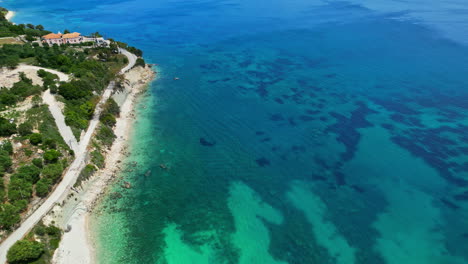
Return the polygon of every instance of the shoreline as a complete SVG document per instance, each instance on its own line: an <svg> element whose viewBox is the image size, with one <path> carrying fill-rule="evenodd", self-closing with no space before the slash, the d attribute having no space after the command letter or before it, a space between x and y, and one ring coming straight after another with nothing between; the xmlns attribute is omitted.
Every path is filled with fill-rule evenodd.
<svg viewBox="0 0 468 264"><path fill-rule="evenodd" d="M155 79L156 74L148 64L145 68L139 67L134 68L124 75L130 82L125 86L128 93L120 108L121 113L117 120L114 130L116 138L110 149L106 154L105 167L97 171L91 178L84 182L77 192L73 192L73 195L68 198L62 206L56 206L43 221L48 222L54 221L60 224L63 229L71 228L70 232L65 232L59 245L54 254L52 263L76 264L95 263L95 238L91 232L89 220L94 208L100 199L115 180L121 170L120 165L122 160L127 156L128 140L130 140L135 119L134 111L141 94L146 91L151 82Z"/></svg>
<svg viewBox="0 0 468 264"><path fill-rule="evenodd" d="M8 11L6 15L5 14L5 18L7 21L11 21L11 20L15 15L16 13L13 11Z"/></svg>

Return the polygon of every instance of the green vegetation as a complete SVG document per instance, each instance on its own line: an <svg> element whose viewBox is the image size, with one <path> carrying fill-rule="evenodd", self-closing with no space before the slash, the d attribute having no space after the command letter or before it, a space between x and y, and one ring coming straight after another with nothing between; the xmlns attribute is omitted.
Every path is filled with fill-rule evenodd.
<svg viewBox="0 0 468 264"><path fill-rule="evenodd" d="M1 150L0 153L0 176L3 177L4 173L9 171L11 168L12 164L12 160L9 153L3 150Z"/></svg>
<svg viewBox="0 0 468 264"><path fill-rule="evenodd" d="M26 111L26 121L18 127L18 134L23 137L17 138L24 143L29 141L31 145L22 149L23 157L21 157L21 151L14 154L25 163L16 169L12 168L12 158L13 150L12 143L8 140L2 141L0 145L0 176L10 173L8 184L6 186L3 179L0 180L0 197L4 203L0 204L0 230L11 230L20 220L20 214L26 210L30 200L34 194L40 197L46 197L55 184L61 177L63 170L63 164L67 163L65 159L59 160L60 156L66 158L70 150L63 140L59 133L54 120L46 105L38 105ZM32 131L40 131L37 133L32 133ZM44 161L48 164L44 167ZM38 149L42 149L41 153Z"/></svg>
<svg viewBox="0 0 468 264"><path fill-rule="evenodd" d="M141 66L141 67L145 67L146 62L145 62L143 58L137 58L136 62L134 67Z"/></svg>
<svg viewBox="0 0 468 264"><path fill-rule="evenodd" d="M14 225L20 221L20 217L17 211L16 207L10 204L0 204L0 225L1 229L6 230L10 230Z"/></svg>
<svg viewBox="0 0 468 264"><path fill-rule="evenodd" d="M0 117L0 136L9 136L15 133L16 133L16 126L14 123L10 123L10 121L2 117Z"/></svg>
<svg viewBox="0 0 468 264"><path fill-rule="evenodd" d="M36 73L43 81L43 85L35 85L24 73L20 73L20 80L9 89L0 88L0 138L0 173L0 232L7 234L18 225L32 198L46 198L59 180L74 154L64 141L47 106L43 104L41 94L49 89L64 106L65 121L78 139L81 132L87 128L94 114L96 106L105 87L114 79L117 83L117 88L124 81L123 76L118 75L120 69L128 63L128 58L118 52L118 47L124 48L142 57L142 51L121 42L111 42L110 47L94 47L93 43L83 43L79 45L50 45L36 42L42 36L49 33L40 25L25 24L15 25L4 19L6 9L0 9L0 37L10 37L18 42L10 42L0 43L0 67L15 68L20 62L58 70L69 75L72 80L62 83L57 75L41 69ZM24 240L18 241L8 252L8 263L49 263L54 251L58 246L62 233L57 227L44 225L40 222ZM113 130L120 112L119 105L112 99L108 99L103 106L99 126L96 132L95 148L91 153L91 162L80 173L76 185L92 176L98 169L104 167L105 158L100 150L104 147L109 147L116 137ZM145 66L144 59L138 58L137 65ZM30 108L25 102L31 102ZM100 36L98 32L92 35Z"/></svg>
<svg viewBox="0 0 468 264"><path fill-rule="evenodd" d="M90 178L97 170L95 166L91 164L87 164L80 173L74 186L76 187L78 186L84 181Z"/></svg>
<svg viewBox="0 0 468 264"><path fill-rule="evenodd" d="M105 158L101 153L99 150L95 150L91 152L91 162L97 166L99 168L104 168L105 162Z"/></svg>
<svg viewBox="0 0 468 264"><path fill-rule="evenodd" d="M108 126L101 123L99 129L98 129L96 137L103 145L108 147L108 146L112 145L113 142L116 137L112 129L113 128L108 127Z"/></svg>
<svg viewBox="0 0 468 264"><path fill-rule="evenodd" d="M43 140L48 145L55 145L54 150L58 146L65 150L69 150L69 148L64 141L59 132L54 119L47 106L48 105L39 105L41 106L30 108L26 113L27 123L29 127L35 128L39 130Z"/></svg>
<svg viewBox="0 0 468 264"><path fill-rule="evenodd" d="M56 163L61 155L62 154L58 151L53 149L49 150L48 150L44 153L43 157L47 164L48 163Z"/></svg>
<svg viewBox="0 0 468 264"><path fill-rule="evenodd" d="M20 35L24 35L28 38L33 39L50 33L49 31L45 31L42 25L33 26L35 25L27 24L28 25L22 24L16 25L7 21L5 18L5 16L8 10L2 8L0 14L0 37L14 37Z"/></svg>
<svg viewBox="0 0 468 264"><path fill-rule="evenodd" d="M38 144L42 143L42 135L38 133L34 133L30 135L29 138L30 143L34 145L38 145Z"/></svg>
<svg viewBox="0 0 468 264"><path fill-rule="evenodd" d="M20 240L13 245L8 251L7 256L8 262L12 264L29 263L37 259L43 254L44 250L44 244L36 241Z"/></svg>
<svg viewBox="0 0 468 264"><path fill-rule="evenodd" d="M42 174L43 178L45 178L49 179L53 182L56 182L61 176L64 169L62 164L60 163L56 163L54 164L50 164L43 167Z"/></svg>
<svg viewBox="0 0 468 264"><path fill-rule="evenodd" d="M10 264L20 264L33 263L37 264L42 263L50 263L54 252L57 249L62 236L62 231L57 227L52 225L46 226L40 221L34 228L26 237L26 238L15 243L9 250L7 254L7 259ZM35 241L37 237L39 241Z"/></svg>

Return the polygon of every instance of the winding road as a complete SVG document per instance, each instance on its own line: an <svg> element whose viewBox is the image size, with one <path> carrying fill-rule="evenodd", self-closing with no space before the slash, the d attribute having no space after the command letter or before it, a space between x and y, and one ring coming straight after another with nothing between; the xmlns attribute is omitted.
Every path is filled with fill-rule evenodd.
<svg viewBox="0 0 468 264"><path fill-rule="evenodd" d="M14 231L0 244L0 263L7 263L7 251L15 242L21 239L52 209L55 204L60 203L65 200L71 189L75 183L81 171L85 165L85 160L89 143L94 132L99 122L99 118L103 105L110 96L115 86L115 82L112 81L105 90L97 106L93 117L85 134L81 140L80 143L75 145L71 144L72 149L76 149L75 154L75 159L69 167L63 177L62 181L60 182L49 196L36 211L35 211ZM122 74L129 70L135 65L137 56L123 49L120 49L121 53L128 57L129 63L119 72ZM68 132L65 132L66 128L60 129L65 123L61 123L64 118L60 110L61 117L54 115L55 120L61 134L66 142L69 136ZM46 94L44 102L50 101L49 108L54 104Z"/></svg>

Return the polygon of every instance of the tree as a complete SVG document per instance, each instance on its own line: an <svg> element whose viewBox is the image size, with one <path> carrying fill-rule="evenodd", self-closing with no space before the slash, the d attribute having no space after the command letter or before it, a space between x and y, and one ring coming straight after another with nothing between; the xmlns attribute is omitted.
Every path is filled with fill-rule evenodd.
<svg viewBox="0 0 468 264"><path fill-rule="evenodd" d="M10 204L0 204L0 228L4 230L10 230L14 225L20 221L20 216L16 207Z"/></svg>
<svg viewBox="0 0 468 264"><path fill-rule="evenodd" d="M145 67L145 63L144 59L140 58L137 58L135 65L136 68L138 66Z"/></svg>
<svg viewBox="0 0 468 264"><path fill-rule="evenodd" d="M109 98L106 102L104 106L103 114L109 113L116 116L119 116L120 113L120 109L118 105L113 98Z"/></svg>
<svg viewBox="0 0 468 264"><path fill-rule="evenodd" d="M32 183L26 180L19 177L18 175L14 174L11 178L8 187L8 198L11 202L12 201L26 200L30 198L32 194Z"/></svg>
<svg viewBox="0 0 468 264"><path fill-rule="evenodd" d="M64 34L67 34L71 32L67 29L65 29L64 32Z"/></svg>
<svg viewBox="0 0 468 264"><path fill-rule="evenodd" d="M34 133L29 136L29 140L31 144L36 145L40 144L42 141L42 135L39 133Z"/></svg>
<svg viewBox="0 0 468 264"><path fill-rule="evenodd" d="M25 165L18 168L16 173L14 174L16 175L20 178L27 180L29 182L34 183L38 181L39 180L39 176L41 172L41 170L37 167L33 165Z"/></svg>
<svg viewBox="0 0 468 264"><path fill-rule="evenodd" d="M30 42L34 41L36 39L32 36L28 35L26 35L25 39Z"/></svg>
<svg viewBox="0 0 468 264"><path fill-rule="evenodd" d="M36 158L32 160L33 165L34 165L39 168L43 168L43 160L40 158Z"/></svg>
<svg viewBox="0 0 468 264"><path fill-rule="evenodd" d="M6 151L9 155L13 154L13 147L11 141L7 140L0 142L0 151Z"/></svg>
<svg viewBox="0 0 468 264"><path fill-rule="evenodd" d="M43 254L44 250L44 246L42 243L35 241L22 240L18 241L8 250L7 257L8 262L12 264L28 263L37 259Z"/></svg>
<svg viewBox="0 0 468 264"><path fill-rule="evenodd" d="M110 113L106 113L106 114L101 115L100 120L102 123L110 127L111 127L115 126L116 122L116 121L115 117L111 114Z"/></svg>
<svg viewBox="0 0 468 264"><path fill-rule="evenodd" d="M41 25L36 25L35 29L36 28L38 30L43 31L44 29L45 28Z"/></svg>
<svg viewBox="0 0 468 264"><path fill-rule="evenodd" d="M47 178L42 178L35 184L36 194L40 197L46 197L50 190L52 184L52 180Z"/></svg>
<svg viewBox="0 0 468 264"><path fill-rule="evenodd" d="M0 117L0 136L9 136L15 133L16 133L16 126L14 123L10 123L9 120L6 119L2 117Z"/></svg>
<svg viewBox="0 0 468 264"><path fill-rule="evenodd" d="M31 134L32 132L33 127L31 123L30 122L26 122L21 124L18 126L18 133L22 136L26 136Z"/></svg>
<svg viewBox="0 0 468 264"><path fill-rule="evenodd" d="M8 172L12 165L12 160L8 153L5 151L0 151L0 176L3 176L4 172Z"/></svg>
<svg viewBox="0 0 468 264"><path fill-rule="evenodd" d="M61 155L61 153L56 150L52 149L50 149L45 152L43 157L46 162L50 163L54 163L58 161L58 159Z"/></svg>
<svg viewBox="0 0 468 264"><path fill-rule="evenodd" d="M45 165L42 171L42 177L45 178L52 180L52 182L56 182L61 176L63 171L63 168L61 164L60 163L57 163L53 164Z"/></svg>
<svg viewBox="0 0 468 264"><path fill-rule="evenodd" d="M78 80L79 81L72 81L67 83L63 83L59 86L58 93L68 100L79 99L89 96L93 93L91 93L92 89L91 88L86 82Z"/></svg>

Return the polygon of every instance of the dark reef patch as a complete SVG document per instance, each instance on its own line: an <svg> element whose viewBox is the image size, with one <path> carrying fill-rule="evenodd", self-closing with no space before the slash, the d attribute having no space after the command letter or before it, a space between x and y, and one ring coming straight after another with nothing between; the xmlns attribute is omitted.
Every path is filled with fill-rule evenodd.
<svg viewBox="0 0 468 264"><path fill-rule="evenodd" d="M458 201L468 201L468 191L465 191L465 192L455 195L454 194L454 199Z"/></svg>
<svg viewBox="0 0 468 264"><path fill-rule="evenodd" d="M357 185L351 185L351 188L360 193L364 193L366 190L364 188Z"/></svg>
<svg viewBox="0 0 468 264"><path fill-rule="evenodd" d="M271 114L269 119L272 121L281 121L285 120L285 119L282 114L276 113L278 114Z"/></svg>
<svg viewBox="0 0 468 264"><path fill-rule="evenodd" d="M273 100L280 104L284 104L284 101L280 98L276 98Z"/></svg>
<svg viewBox="0 0 468 264"><path fill-rule="evenodd" d="M341 114L335 112L331 112L330 115L338 121L336 123L327 127L326 132L332 132L338 135L337 140L345 145L346 149L345 153L342 154L341 157L344 161L348 161L352 159L357 148L361 136L357 129L362 128L371 127L374 125L365 119L367 115L377 113L377 112L367 107L365 103L361 102L357 102L358 108L351 112L351 116L348 118Z"/></svg>
<svg viewBox="0 0 468 264"><path fill-rule="evenodd" d="M263 157L258 159L257 158L256 163L261 167L269 166L270 165L270 161L267 159Z"/></svg>
<svg viewBox="0 0 468 264"><path fill-rule="evenodd" d="M460 208L459 206L452 202L444 198L441 198L440 201L447 207L453 210L456 210Z"/></svg>
<svg viewBox="0 0 468 264"><path fill-rule="evenodd" d="M200 144L204 146L208 146L210 147L216 145L216 142L214 141L209 141L202 137L202 138L199 139Z"/></svg>

